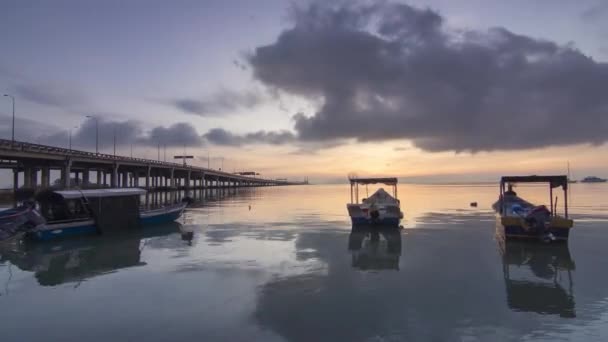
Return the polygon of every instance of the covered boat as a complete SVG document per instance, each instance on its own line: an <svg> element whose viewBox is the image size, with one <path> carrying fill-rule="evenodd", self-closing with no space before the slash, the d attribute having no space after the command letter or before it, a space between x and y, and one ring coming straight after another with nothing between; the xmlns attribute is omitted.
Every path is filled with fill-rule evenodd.
<svg viewBox="0 0 608 342"><path fill-rule="evenodd" d="M351 203L347 204L347 209L353 225L377 225L393 227L398 227L400 220L404 217L400 207L400 202L397 197L397 178L350 178L351 192ZM392 195L381 188L367 198L363 198L359 203L359 185L365 185L367 190L368 184L382 184L391 186L392 190Z"/></svg>
<svg viewBox="0 0 608 342"><path fill-rule="evenodd" d="M555 241L568 241L570 230L573 226L573 222L568 216L568 176L562 176L506 176L501 178L500 185L500 193L498 201L494 203L493 208L497 214L499 228L506 238L513 238L536 239L546 242ZM549 209L544 205L535 205L518 196L512 187L517 183L549 183ZM561 187L563 191L563 213L558 215L557 198L553 198L553 189Z"/></svg>
<svg viewBox="0 0 608 342"><path fill-rule="evenodd" d="M34 203L27 202L15 208L0 211L0 243L9 243L20 240L22 236L29 231L44 223L43 219L40 215L34 208Z"/></svg>
<svg viewBox="0 0 608 342"><path fill-rule="evenodd" d="M78 190L48 191L40 193L36 198L39 210L46 223L37 227L27 234L35 240L47 240L59 237L82 235L124 230L148 224L164 223L173 221L180 217L187 204L183 202L150 210L142 209L140 205L140 196L145 195L147 190L136 188L127 189L118 188L114 189Z"/></svg>

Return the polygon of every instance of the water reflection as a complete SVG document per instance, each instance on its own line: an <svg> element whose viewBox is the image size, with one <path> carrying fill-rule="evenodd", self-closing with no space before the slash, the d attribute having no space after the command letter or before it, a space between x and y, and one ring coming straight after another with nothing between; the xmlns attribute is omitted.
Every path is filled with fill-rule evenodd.
<svg viewBox="0 0 608 342"><path fill-rule="evenodd" d="M348 249L351 253L352 259L352 267L364 270L399 270L399 261L401 254L401 235L399 230L395 229L354 228L353 228L349 236Z"/></svg>
<svg viewBox="0 0 608 342"><path fill-rule="evenodd" d="M575 264L570 254L567 244L542 244L519 241L506 241L499 238L499 247L502 255L503 271L507 294L507 300L509 308L515 311L532 312L547 315L558 315L565 318L576 318L572 272L575 268Z"/></svg>
<svg viewBox="0 0 608 342"><path fill-rule="evenodd" d="M66 283L76 283L76 287L83 281L101 275L115 272L122 269L146 265L140 258L145 239L181 232L182 224L175 222L168 224L149 227L139 230L127 231L123 233L104 236L97 236L80 239L68 239L61 241L41 243L31 243L18 246L13 249L2 251L0 262L9 262L24 271L34 272L36 279L41 286L54 286Z"/></svg>

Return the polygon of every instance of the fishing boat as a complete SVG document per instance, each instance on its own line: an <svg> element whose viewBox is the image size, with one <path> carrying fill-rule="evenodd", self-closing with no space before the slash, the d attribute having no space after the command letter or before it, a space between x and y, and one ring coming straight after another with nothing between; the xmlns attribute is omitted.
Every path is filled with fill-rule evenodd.
<svg viewBox="0 0 608 342"><path fill-rule="evenodd" d="M559 241L568 241L570 230L573 226L573 221L568 218L568 176L538 176L506 176L501 178L500 185L500 193L498 201L492 205L497 214L497 221L498 227L507 239L515 238L522 239L537 239L544 242ZM549 209L544 205L535 205L518 196L513 187L519 183L549 183ZM563 191L563 215L558 215L558 197L553 198L553 189L561 187Z"/></svg>
<svg viewBox="0 0 608 342"><path fill-rule="evenodd" d="M48 240L61 237L75 236L126 230L145 225L171 222L179 218L188 204L183 202L153 209L145 209L140 206L140 196L145 195L147 190L136 188L125 189L117 188L115 189L78 190L45 191L36 196L37 207L45 222L27 233L33 240Z"/></svg>
<svg viewBox="0 0 608 342"><path fill-rule="evenodd" d="M35 209L33 204L28 202L29 203L24 203L18 207L0 211L0 244L8 244L19 241L29 231L44 223L43 219Z"/></svg>
<svg viewBox="0 0 608 342"><path fill-rule="evenodd" d="M590 177L586 177L579 182L584 183L604 183L608 181L607 179L603 179L598 177L592 176L588 176Z"/></svg>
<svg viewBox="0 0 608 342"><path fill-rule="evenodd" d="M351 203L347 204L347 209L353 225L374 225L392 227L398 227L401 220L404 216L400 208L400 202L397 197L397 178L354 178L349 178L351 189ZM367 186L371 184L383 184L392 187L392 195L387 192L382 188L377 189L371 196L364 198L359 203L359 185L365 185L367 190Z"/></svg>

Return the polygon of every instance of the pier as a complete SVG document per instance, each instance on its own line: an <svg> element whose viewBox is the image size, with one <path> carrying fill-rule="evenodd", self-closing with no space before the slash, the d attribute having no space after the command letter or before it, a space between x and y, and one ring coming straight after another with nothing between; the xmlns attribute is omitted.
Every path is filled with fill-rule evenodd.
<svg viewBox="0 0 608 342"><path fill-rule="evenodd" d="M13 173L13 190L24 189L42 189L52 187L68 189L72 187L87 188L110 187L138 187L150 190L159 190L248 187L293 185L302 183L252 177L184 164L90 152L22 142L0 139L0 169L11 169ZM51 184L51 173L58 173L59 184Z"/></svg>

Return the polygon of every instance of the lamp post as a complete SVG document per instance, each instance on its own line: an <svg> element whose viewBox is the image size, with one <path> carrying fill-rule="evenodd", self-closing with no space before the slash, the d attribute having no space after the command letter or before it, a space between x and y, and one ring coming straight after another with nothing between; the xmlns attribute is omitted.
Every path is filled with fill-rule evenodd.
<svg viewBox="0 0 608 342"><path fill-rule="evenodd" d="M115 158L116 156L116 125L114 125L113 136L113 154Z"/></svg>
<svg viewBox="0 0 608 342"><path fill-rule="evenodd" d="M15 139L15 97L9 94L5 94L2 96L9 97L10 97L12 101L12 143L14 143Z"/></svg>
<svg viewBox="0 0 608 342"><path fill-rule="evenodd" d="M85 116L88 118L94 119L96 124L96 154L99 154L99 148L98 150L99 144L99 131L98 118L97 118L93 116Z"/></svg>
<svg viewBox="0 0 608 342"><path fill-rule="evenodd" d="M78 128L78 126L74 126L74 127L69 128L69 142L68 146L70 151L72 150L72 129Z"/></svg>

